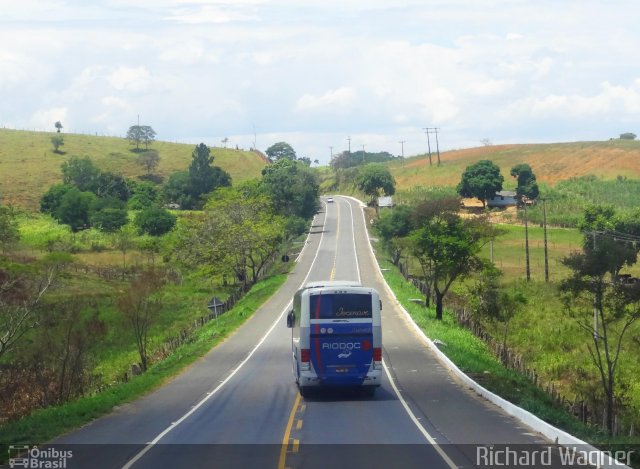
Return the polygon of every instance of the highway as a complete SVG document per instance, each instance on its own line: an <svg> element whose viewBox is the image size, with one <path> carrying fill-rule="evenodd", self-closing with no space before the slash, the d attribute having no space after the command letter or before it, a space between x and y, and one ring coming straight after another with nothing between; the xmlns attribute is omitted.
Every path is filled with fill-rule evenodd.
<svg viewBox="0 0 640 469"><path fill-rule="evenodd" d="M134 402L120 406L111 413L55 440L53 446L70 445L73 455L66 467L119 468L201 467L206 468L298 468L475 467L477 444L525 444L546 443L542 438L457 382L439 363L407 321L386 289L371 252L362 209L356 200L336 196L316 216L306 243L285 285L230 337L160 389ZM382 299L384 381L372 399L353 391L316 393L308 398L300 398L292 374L290 329L286 327L285 316L295 291L305 282L327 279L359 281L378 290Z"/></svg>

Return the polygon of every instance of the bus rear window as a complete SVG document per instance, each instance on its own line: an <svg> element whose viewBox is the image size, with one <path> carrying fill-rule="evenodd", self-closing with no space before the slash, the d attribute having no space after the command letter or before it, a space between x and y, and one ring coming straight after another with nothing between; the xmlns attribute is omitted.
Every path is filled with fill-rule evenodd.
<svg viewBox="0 0 640 469"><path fill-rule="evenodd" d="M311 319L347 319L372 318L372 297L368 294L320 294L320 295L310 295L310 307L309 311Z"/></svg>

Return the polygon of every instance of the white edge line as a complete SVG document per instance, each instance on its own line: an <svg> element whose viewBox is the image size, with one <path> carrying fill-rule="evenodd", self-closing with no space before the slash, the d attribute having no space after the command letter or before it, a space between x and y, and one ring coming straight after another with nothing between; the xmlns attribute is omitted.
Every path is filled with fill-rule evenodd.
<svg viewBox="0 0 640 469"><path fill-rule="evenodd" d="M354 252L356 260L356 265L358 280L359 283L361 283L361 274L359 266L356 243L355 238L355 229L353 212L353 208L352 204L349 203L350 212L351 216L351 222L353 245Z"/></svg>
<svg viewBox="0 0 640 469"><path fill-rule="evenodd" d="M599 450L588 443L542 420L533 414L521 408L488 390L473 380L458 368L425 334L398 300L395 294L385 280L372 248L363 211L362 213L370 252L379 276L382 280L387 291L392 297L415 331L440 362L444 366L452 373L478 394L503 410L509 415L515 418L557 444L572 446L582 446L586 448L576 450L587 456L596 452L601 452L599 461L609 461L602 467L630 468L617 462L606 453ZM355 197L344 196L358 202L363 209L367 206ZM414 420L417 425L424 429L420 423Z"/></svg>
<svg viewBox="0 0 640 469"><path fill-rule="evenodd" d="M407 414L419 431L438 453L444 461L450 468L457 469L457 466L444 451L441 447L422 425L405 400L402 396L391 375L384 359L382 363L386 375L397 397ZM353 237L354 241L354 251L355 249L355 230L353 212L353 206L349 203L351 211ZM360 211L363 217L364 227L368 238L368 231L364 217L364 212ZM367 207L355 198L347 197L360 203L362 207ZM370 248L370 254L373 255L373 253L370 242L368 240L368 244ZM375 265L379 267L374 255L373 259ZM389 288L383 278L383 281L388 290Z"/></svg>
<svg viewBox="0 0 640 469"><path fill-rule="evenodd" d="M458 467L449 457L431 435L424 428L401 395L390 373L385 361L383 361L383 367L390 383L400 402L412 421L428 442L432 445L449 467L457 469Z"/></svg>
<svg viewBox="0 0 640 469"><path fill-rule="evenodd" d="M183 422L203 405L221 389L249 360L278 324L292 303L292 299L261 339L237 367L214 389L208 392L204 397L179 419L171 423L171 425L158 435L122 467L122 469L129 469L165 436ZM302 282L301 287L305 283L309 276L317 258L319 253L324 234L323 229L316 253L307 274ZM311 229L307 237L307 241L311 233ZM326 220L326 212L325 214L325 222Z"/></svg>

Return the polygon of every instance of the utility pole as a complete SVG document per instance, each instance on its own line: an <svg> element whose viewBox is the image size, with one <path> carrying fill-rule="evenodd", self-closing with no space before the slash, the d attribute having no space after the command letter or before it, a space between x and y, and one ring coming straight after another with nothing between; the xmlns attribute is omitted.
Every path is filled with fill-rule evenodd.
<svg viewBox="0 0 640 469"><path fill-rule="evenodd" d="M491 223L491 218L490 211L487 212L488 216L488 220L491 227L491 232L492 236L490 240L490 261L492 265L494 262L494 248L493 229Z"/></svg>
<svg viewBox="0 0 640 469"><path fill-rule="evenodd" d="M363 157L362 158L363 164L365 161L365 144L362 144Z"/></svg>
<svg viewBox="0 0 640 469"><path fill-rule="evenodd" d="M429 134L431 133L435 134L436 140L438 166L440 166L441 162L440 157L439 147L438 132L439 128L431 128L427 127L423 129L427 135L429 154L430 166L432 163L431 153L430 146L430 141Z"/></svg>
<svg viewBox="0 0 640 469"><path fill-rule="evenodd" d="M430 148L429 129L430 128L424 128L425 133L427 136L428 148L428 152L430 164L431 167L432 165L432 157Z"/></svg>
<svg viewBox="0 0 640 469"><path fill-rule="evenodd" d="M438 165L439 167L441 163L440 158L439 147L438 136L438 132L439 128L433 128L435 135L436 139L437 151L437 155Z"/></svg>
<svg viewBox="0 0 640 469"><path fill-rule="evenodd" d="M401 144L401 150L402 164L403 169L404 167L404 143L407 141L402 141L398 142Z"/></svg>
<svg viewBox="0 0 640 469"><path fill-rule="evenodd" d="M545 278L545 282L548 283L549 281L549 277L548 254L548 247L547 232L546 209L546 199L544 198L542 199L543 205L543 226L544 248L544 258Z"/></svg>
<svg viewBox="0 0 640 469"><path fill-rule="evenodd" d="M525 246L526 268L526 275L527 281L530 281L530 265L529 250L528 227L527 210L527 206L525 202L524 207L524 212L525 234Z"/></svg>
<svg viewBox="0 0 640 469"><path fill-rule="evenodd" d="M351 153L351 138L350 135L347 139L348 143L348 151L350 155Z"/></svg>
<svg viewBox="0 0 640 469"><path fill-rule="evenodd" d="M330 150L330 161L332 160L333 156L333 146L329 146Z"/></svg>

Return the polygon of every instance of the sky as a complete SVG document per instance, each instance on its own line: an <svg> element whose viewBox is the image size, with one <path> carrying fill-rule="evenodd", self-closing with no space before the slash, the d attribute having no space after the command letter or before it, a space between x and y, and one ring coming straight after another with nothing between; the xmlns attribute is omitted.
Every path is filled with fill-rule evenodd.
<svg viewBox="0 0 640 469"><path fill-rule="evenodd" d="M634 0L73 0L1 0L0 19L0 127L55 132L54 122L61 121L64 132L124 136L132 124L150 125L164 141L222 146L225 137L230 147L266 149L280 140L292 145L298 155L327 164L331 155L349 149L409 156L427 152L427 128L437 128L440 151L492 144L607 140L627 131L640 134L640 2ZM435 148L435 134L429 134L429 143Z"/></svg>

